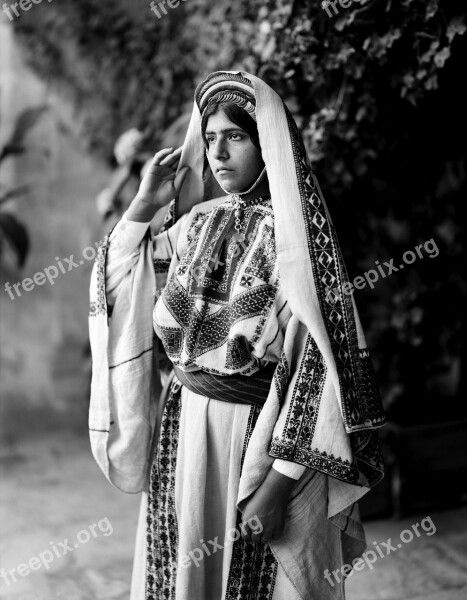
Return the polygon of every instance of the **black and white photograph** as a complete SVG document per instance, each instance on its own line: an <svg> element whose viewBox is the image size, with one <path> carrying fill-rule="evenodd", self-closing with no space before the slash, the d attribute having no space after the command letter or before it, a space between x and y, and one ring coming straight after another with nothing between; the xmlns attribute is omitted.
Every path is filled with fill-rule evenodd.
<svg viewBox="0 0 467 600"><path fill-rule="evenodd" d="M0 600L467 600L467 366L466 345L467 268L463 206L467 190L467 11L461 0L7 0L0 4Z"/></svg>

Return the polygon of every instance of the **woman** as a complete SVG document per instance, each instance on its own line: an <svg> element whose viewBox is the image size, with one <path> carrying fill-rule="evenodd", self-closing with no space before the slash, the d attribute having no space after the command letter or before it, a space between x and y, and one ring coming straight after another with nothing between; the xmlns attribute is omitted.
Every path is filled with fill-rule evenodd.
<svg viewBox="0 0 467 600"><path fill-rule="evenodd" d="M344 580L353 567L340 568L358 558L367 547L356 502L384 476L377 430L385 420L353 298L343 291L348 280L332 224L293 119L275 92L258 78L246 73L216 72L196 88L194 110L182 152L165 149L156 154L129 209L101 248L92 279L90 329L94 359L89 431L94 455L109 481L127 493L144 490L133 575L132 599L216 600L249 599L344 599ZM151 236L148 224L178 195L178 219L161 233ZM174 372L163 380L153 355L152 325L173 364Z"/></svg>

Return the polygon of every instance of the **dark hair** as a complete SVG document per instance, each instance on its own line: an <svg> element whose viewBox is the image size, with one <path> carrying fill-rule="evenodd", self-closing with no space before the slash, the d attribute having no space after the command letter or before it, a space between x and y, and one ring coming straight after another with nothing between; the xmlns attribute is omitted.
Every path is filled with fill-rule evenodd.
<svg viewBox="0 0 467 600"><path fill-rule="evenodd" d="M207 144L205 136L208 118L220 111L224 113L226 117L236 125L245 131L249 136L254 145L261 150L259 140L257 125L254 119L249 114L247 111L236 104L226 101L219 102L213 102L208 105L203 115L201 123L201 130L204 143L207 148Z"/></svg>

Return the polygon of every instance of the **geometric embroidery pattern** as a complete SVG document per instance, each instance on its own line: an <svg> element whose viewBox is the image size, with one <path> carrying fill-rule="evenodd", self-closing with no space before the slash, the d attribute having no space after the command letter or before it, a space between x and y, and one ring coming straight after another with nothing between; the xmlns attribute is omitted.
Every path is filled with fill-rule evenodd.
<svg viewBox="0 0 467 600"><path fill-rule="evenodd" d="M184 366L195 364L197 358L207 352L224 344L233 325L245 318L267 314L275 298L275 288L269 285L261 285L257 287L248 289L236 296L232 302L214 313L210 314L200 312L196 306L196 301L180 283L177 278L173 275L168 282L161 295L166 306L180 327L180 343L184 344L189 357ZM168 355L175 363L179 350L178 344L174 355L171 346L167 346L163 340Z"/></svg>
<svg viewBox="0 0 467 600"><path fill-rule="evenodd" d="M298 448L311 448L316 422L327 370L320 352L312 336L308 333L297 377L292 393L292 398L289 408L284 429L284 443L293 443Z"/></svg>
<svg viewBox="0 0 467 600"><path fill-rule="evenodd" d="M105 273L107 253L109 245L110 231L104 238L97 248L97 254L95 260L97 264L97 282L98 294L97 301L90 302L89 316L95 316L99 314L107 314L106 293L106 288Z"/></svg>
<svg viewBox="0 0 467 600"><path fill-rule="evenodd" d="M283 402L284 402L288 386L290 375L289 368L285 352L282 352L279 361L276 366L273 377L273 380L276 388L276 392L278 397L280 406L282 406Z"/></svg>
<svg viewBox="0 0 467 600"><path fill-rule="evenodd" d="M188 247L183 253L176 268L162 290L155 311L163 303L164 311L168 311L175 325L169 328L161 326L161 338L168 356L177 366L186 367L197 363L197 358L226 344L225 366L242 370L245 375L258 369L251 355L251 349L261 333L275 300L277 289L277 282L271 280L276 261L273 236L273 228L264 223L264 216L272 216L271 200L267 197L245 207L241 224L244 241L240 244L231 238L234 232L234 211L230 203L222 203L200 216L195 216L194 223L188 229ZM229 331L238 322L257 317L258 321L250 340L229 340ZM226 374L214 368L209 369L203 366L204 371L219 374ZM182 361L179 356L183 350L184 356ZM200 234L204 226L202 240Z"/></svg>
<svg viewBox="0 0 467 600"><path fill-rule="evenodd" d="M243 275L240 282L240 285L246 287L252 287L254 282L254 277L245 275Z"/></svg>
<svg viewBox="0 0 467 600"><path fill-rule="evenodd" d="M179 329L160 326L161 334L161 340L167 353L169 357L175 357L180 355L182 348L182 333Z"/></svg>
<svg viewBox="0 0 467 600"><path fill-rule="evenodd" d="M268 284L272 275L272 271L277 259L275 249L274 230L266 224L263 229L264 232L260 242L254 252L250 261L245 269L245 273L256 276Z"/></svg>
<svg viewBox="0 0 467 600"><path fill-rule="evenodd" d="M178 548L178 529L175 505L175 483L176 461L178 445L181 404L181 386L177 391L171 386L162 417L158 446L154 454L150 475L148 498L146 541L146 600L175 600L176 571Z"/></svg>
<svg viewBox="0 0 467 600"><path fill-rule="evenodd" d="M359 479L358 465L313 448L313 438L327 370L320 352L312 337L308 333L297 377L291 396L290 404L283 431L282 437L275 436L272 441L269 452L270 456L291 461L319 470L339 479L356 484Z"/></svg>
<svg viewBox="0 0 467 600"><path fill-rule="evenodd" d="M278 564L268 544L255 544L240 538L233 543L231 560L226 592L224 600L270 600L273 594ZM247 446L261 409L259 406L251 406L241 462L242 467ZM241 531L240 526L242 520L242 513L237 510L236 528Z"/></svg>
<svg viewBox="0 0 467 600"><path fill-rule="evenodd" d="M251 358L250 352L247 346L247 342L244 337L236 337L236 338L228 340L227 345L226 360L225 367L229 369L240 369L247 365L250 362Z"/></svg>
<svg viewBox="0 0 467 600"><path fill-rule="evenodd" d="M308 164L306 152L296 125L285 105L284 106L291 137L297 177L302 206L302 213L305 221L312 268L319 302L336 364L341 393L343 418L347 431L354 431L382 425L386 422L379 391L375 383L371 386L360 365L357 337L353 316L353 304L350 296L333 293L336 288L340 289L343 280L348 280L344 264L334 229L329 219L313 177L313 173Z"/></svg>

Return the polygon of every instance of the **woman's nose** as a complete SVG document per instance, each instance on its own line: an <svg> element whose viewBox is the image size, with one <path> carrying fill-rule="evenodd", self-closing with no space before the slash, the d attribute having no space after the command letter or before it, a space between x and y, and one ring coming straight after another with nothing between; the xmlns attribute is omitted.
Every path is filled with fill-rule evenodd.
<svg viewBox="0 0 467 600"><path fill-rule="evenodd" d="M226 148L225 143L222 139L219 139L214 142L212 150L213 157L218 160L225 159L227 158L227 152Z"/></svg>

